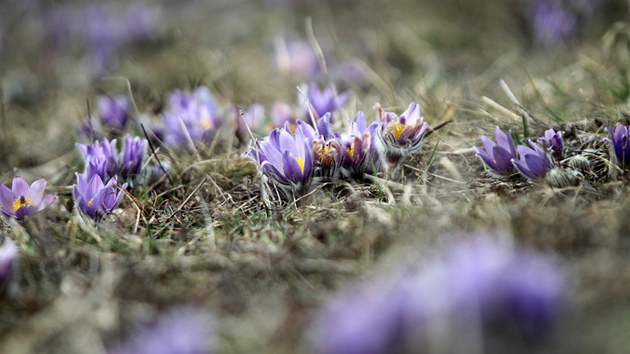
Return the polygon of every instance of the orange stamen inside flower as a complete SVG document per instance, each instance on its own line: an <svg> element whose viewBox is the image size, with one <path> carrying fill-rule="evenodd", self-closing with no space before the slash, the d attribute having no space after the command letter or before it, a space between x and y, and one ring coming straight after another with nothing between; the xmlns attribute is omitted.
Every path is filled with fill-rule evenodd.
<svg viewBox="0 0 630 354"><path fill-rule="evenodd" d="M13 211L16 212L19 208L27 206L32 206L34 205L31 199L27 197L21 196L14 201L13 206Z"/></svg>
<svg viewBox="0 0 630 354"><path fill-rule="evenodd" d="M93 201L93 198L91 199L87 202L87 206L90 207Z"/></svg>
<svg viewBox="0 0 630 354"><path fill-rule="evenodd" d="M297 158L296 159L298 164L300 168L302 173L304 172L304 165L305 163L304 158L299 157Z"/></svg>

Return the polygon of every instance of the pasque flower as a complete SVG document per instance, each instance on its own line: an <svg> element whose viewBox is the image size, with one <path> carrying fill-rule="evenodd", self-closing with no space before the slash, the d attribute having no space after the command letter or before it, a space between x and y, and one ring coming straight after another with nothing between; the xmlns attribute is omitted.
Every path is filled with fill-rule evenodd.
<svg viewBox="0 0 630 354"><path fill-rule="evenodd" d="M258 149L252 149L246 155L258 163L260 171L283 193L283 196L290 200L298 196L307 190L313 176L313 159L311 147L311 142L305 137L302 127L298 127L293 135L285 129L278 128L273 130L270 135L257 143Z"/></svg>
<svg viewBox="0 0 630 354"><path fill-rule="evenodd" d="M218 106L214 99L206 87L200 87L193 92L176 90L170 95L167 109L163 113L163 117L166 128L165 143L170 146L183 146L212 140L220 124L220 119Z"/></svg>
<svg viewBox="0 0 630 354"><path fill-rule="evenodd" d="M8 238L5 238L4 244L0 248L0 290L2 290L12 277L14 271L15 265L15 258L17 254L17 248L14 242Z"/></svg>
<svg viewBox="0 0 630 354"><path fill-rule="evenodd" d="M124 131L131 115L131 102L127 96L99 96L97 99L98 109L99 115L103 123L110 129L116 129L120 131Z"/></svg>
<svg viewBox="0 0 630 354"><path fill-rule="evenodd" d="M521 340L536 343L552 333L566 297L563 271L556 262L540 254L502 245L486 236L457 243L448 248L441 260L422 266L408 266L369 282L365 282L337 296L316 315L314 332L316 352L324 354L353 353L429 352L427 345L448 353L467 353L471 348L464 342L471 339L477 343L491 341L495 343L502 341L506 348L517 348ZM510 328L517 336L507 335L503 328Z"/></svg>
<svg viewBox="0 0 630 354"><path fill-rule="evenodd" d="M77 146L82 153L85 164L85 175L90 177L95 174L100 176L102 180L108 180L111 176L115 175L118 169L118 156L115 139L110 142L106 137L101 141L103 142L97 141L90 145L82 144L77 143Z"/></svg>
<svg viewBox="0 0 630 354"><path fill-rule="evenodd" d="M607 128L610 134L610 139L605 138L604 140L610 143L615 156L618 163L623 167L624 167L630 164L630 144L628 143L629 137L629 128L619 123L618 123L615 128Z"/></svg>
<svg viewBox="0 0 630 354"><path fill-rule="evenodd" d="M316 177L335 178L339 177L344 155L342 151L341 137L339 133L333 132L330 125L331 113L326 113L317 123L319 138L312 139L312 147L315 167L314 174Z"/></svg>
<svg viewBox="0 0 630 354"><path fill-rule="evenodd" d="M237 106L234 108L235 118L237 120L236 125L236 136L242 143L246 143L250 141L250 131L253 133L260 133L265 127L265 107L261 104L254 104L246 110L241 113Z"/></svg>
<svg viewBox="0 0 630 354"><path fill-rule="evenodd" d="M348 132L341 137L343 148L342 147L343 161L343 168L342 173L347 176L356 178L360 178L365 173L372 173L376 167L375 165L378 161L378 155L375 155L372 142L374 136L374 132L379 123L375 122L367 126L365 115L358 111L356 121L348 120Z"/></svg>
<svg viewBox="0 0 630 354"><path fill-rule="evenodd" d="M511 160L518 158L517 150L511 136L511 131L509 130L504 134L499 127L495 127L495 135L496 143L486 136L481 134L480 138L484 147L474 147L477 151L477 155L492 172L499 174L505 174L511 171L513 167Z"/></svg>
<svg viewBox="0 0 630 354"><path fill-rule="evenodd" d="M119 168L118 172L122 179L132 179L141 175L143 165L145 161L147 148L148 143L146 139L138 137L132 137L131 135L127 135L124 140L124 144L119 161Z"/></svg>
<svg viewBox="0 0 630 354"><path fill-rule="evenodd" d="M561 1L551 0L538 0L534 2L534 11L533 26L535 38L545 45L554 45L566 41L575 34L577 27L577 20L576 15L563 6Z"/></svg>
<svg viewBox="0 0 630 354"><path fill-rule="evenodd" d="M563 157L563 147L564 149L563 140L563 131L557 131L557 132L553 129L549 129L545 131L544 136L538 139L538 142L543 148L559 157Z"/></svg>
<svg viewBox="0 0 630 354"><path fill-rule="evenodd" d="M162 315L152 323L142 329L137 335L107 351L108 354L205 354L214 352L215 343L214 322L211 317L192 307L181 307Z"/></svg>
<svg viewBox="0 0 630 354"><path fill-rule="evenodd" d="M530 180L534 181L538 181L545 177L546 173L552 168L552 163L545 150L542 149L537 145L531 141L529 141L530 148L522 145L516 146L521 159L512 159L513 164L521 174Z"/></svg>
<svg viewBox="0 0 630 354"><path fill-rule="evenodd" d="M308 101L310 104L306 111L306 116L310 118L311 108L312 108L314 118L317 120L322 117L327 113L333 114L335 112L345 104L352 94L349 90L338 95L336 88L332 84L324 90L320 90L317 84L312 81L308 86L306 94Z"/></svg>
<svg viewBox="0 0 630 354"><path fill-rule="evenodd" d="M31 216L42 210L53 202L57 198L51 194L44 197L44 193L47 183L46 179L40 179L34 182L29 186L22 177L16 176L13 180L11 189L0 183L0 206L2 213L8 217L14 218L21 221L25 216Z"/></svg>
<svg viewBox="0 0 630 354"><path fill-rule="evenodd" d="M392 112L385 112L378 103L374 106L379 112L380 124L375 130L376 140L375 148L378 150L382 166L388 170L392 177L397 178L404 162L408 158L414 155L421 149L424 138L431 130L427 122L424 122L420 111L420 107L417 103L412 102L406 111L399 116Z"/></svg>
<svg viewBox="0 0 630 354"><path fill-rule="evenodd" d="M127 187L124 183L119 189L117 183L118 181L117 176L113 176L105 185L99 175L93 175L89 178L82 174L76 172L77 182L73 189L73 197L75 205L83 212L92 218L98 220L105 216L118 206L123 196L123 189Z"/></svg>

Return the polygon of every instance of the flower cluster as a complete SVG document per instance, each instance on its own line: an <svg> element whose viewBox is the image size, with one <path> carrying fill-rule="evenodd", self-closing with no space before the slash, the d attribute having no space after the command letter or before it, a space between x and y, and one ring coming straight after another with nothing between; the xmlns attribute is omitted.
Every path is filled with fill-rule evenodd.
<svg viewBox="0 0 630 354"><path fill-rule="evenodd" d="M389 172L395 179L399 175L402 164L406 159L419 151L423 140L430 130L429 125L421 118L419 106L413 102L407 111L399 117L395 113L379 111L381 119L367 126L364 114L359 112L355 121L348 121L348 131L343 134L333 130L332 115L329 111L322 116L314 127L299 119L295 124L295 129L288 121L283 128L277 128L245 154L257 163L261 172L275 188L281 191L283 197L289 201L309 191L311 181L315 178L330 180L342 177L351 178L362 178L365 173Z"/></svg>
<svg viewBox="0 0 630 354"><path fill-rule="evenodd" d="M553 167L553 161L547 154L546 150L531 141L528 141L529 147L522 145L515 146L511 136L512 134L509 129L506 134L502 132L499 127L496 127L495 132L496 143L486 136L479 136L484 147L475 147L478 156L489 170L491 174L502 176L511 174L515 169L522 175L532 181L541 181ZM552 128L545 133L545 137L538 140L542 145L551 151L561 154L563 145L562 136L562 132L555 132Z"/></svg>
<svg viewBox="0 0 630 354"><path fill-rule="evenodd" d="M542 340L553 332L566 297L565 283L563 271L555 261L537 253L504 246L485 236L453 245L442 260L419 269L404 269L373 282L367 282L339 295L315 317L314 340L318 354L356 353L425 352L428 346L450 353L466 352L470 349L464 341L503 341L504 346L515 347L522 340L531 343ZM501 328L509 328L519 334L515 337L508 336Z"/></svg>
<svg viewBox="0 0 630 354"><path fill-rule="evenodd" d="M25 216L31 216L37 213L55 201L56 197L52 195L48 195L44 198L44 193L47 183L46 179L41 179L33 182L30 187L22 177L16 176L13 180L11 189L0 183L0 207L2 212L5 216L19 220L23 220Z"/></svg>

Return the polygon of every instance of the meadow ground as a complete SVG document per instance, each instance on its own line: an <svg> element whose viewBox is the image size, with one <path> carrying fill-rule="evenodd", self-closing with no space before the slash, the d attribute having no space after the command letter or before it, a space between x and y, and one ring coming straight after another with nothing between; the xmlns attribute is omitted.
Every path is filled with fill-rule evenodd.
<svg viewBox="0 0 630 354"><path fill-rule="evenodd" d="M321 2L269 0L261 2L235 1L164 3L150 34L138 43L123 43L107 67L94 69L89 45L72 37L64 42L49 34L45 16L57 7L84 6L84 2L30 5L11 0L0 6L0 76L4 95L0 119L0 181L8 186L18 174L30 183L38 178L48 179L47 191L59 197L49 208L20 222L4 217L0 237L13 239L19 248L15 273L0 299L0 353L103 353L164 313L185 305L211 318L216 353L309 353L322 340L312 333L313 318L340 291L406 263L426 268L450 243L478 234L495 234L525 249L533 249L561 263L566 275L566 301L551 338L535 346L507 342L506 347L521 352L630 353L630 208L628 171L615 164L609 145L601 139L610 137L606 127L630 123L630 10L624 1L604 1L596 11L576 10L575 30L563 38L545 39L537 32L528 1L338 1ZM262 102L268 111L278 100L300 108L305 100L296 87L310 81L352 91L351 99L337 113L341 123L363 110L370 121L376 120L375 102L400 115L412 101L420 104L425 121L434 126L450 122L427 137L420 152L404 164L400 179L381 174L363 181L334 180L315 184L309 194L294 202L280 202L261 192L261 177L254 162L242 156L247 147L235 138L233 122L222 124L213 140L182 149L156 146L159 159L172 167L159 182L127 190L119 209L96 224L78 212L71 195L76 173L84 170L76 127L94 110L97 94L132 96L135 112L130 132L144 137L136 122L159 122L170 91L207 86L225 111L232 103L243 107ZM521 142L539 137L549 128L563 131L567 157L587 153L591 165L574 185L562 187L530 182L520 176L493 178L476 155L480 135L493 136L495 127L512 130ZM322 54L314 71L289 70L286 57L278 54L278 42L286 38L302 41Z"/></svg>

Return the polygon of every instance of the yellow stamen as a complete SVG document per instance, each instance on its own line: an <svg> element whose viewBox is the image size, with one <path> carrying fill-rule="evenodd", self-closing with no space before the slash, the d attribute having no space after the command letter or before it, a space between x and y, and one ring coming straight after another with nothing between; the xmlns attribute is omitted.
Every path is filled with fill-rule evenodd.
<svg viewBox="0 0 630 354"><path fill-rule="evenodd" d="M397 123L395 125L395 137L397 140L405 129L407 124Z"/></svg>
<svg viewBox="0 0 630 354"><path fill-rule="evenodd" d="M90 207L93 201L93 198L91 199L87 202L87 206Z"/></svg>
<svg viewBox="0 0 630 354"><path fill-rule="evenodd" d="M27 206L32 206L34 205L31 199L27 197L21 196L14 201L13 206L13 211L16 212L19 208Z"/></svg>
<svg viewBox="0 0 630 354"><path fill-rule="evenodd" d="M355 157L354 156L354 152L355 146L354 148L354 143L352 143L348 149L348 153L351 158Z"/></svg>
<svg viewBox="0 0 630 354"><path fill-rule="evenodd" d="M298 164L300 168L302 173L304 172L304 166L305 162L303 158L299 157L297 158L296 159Z"/></svg>

